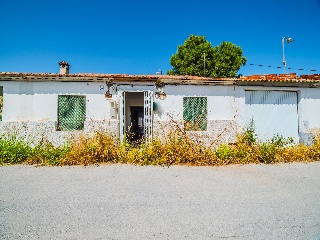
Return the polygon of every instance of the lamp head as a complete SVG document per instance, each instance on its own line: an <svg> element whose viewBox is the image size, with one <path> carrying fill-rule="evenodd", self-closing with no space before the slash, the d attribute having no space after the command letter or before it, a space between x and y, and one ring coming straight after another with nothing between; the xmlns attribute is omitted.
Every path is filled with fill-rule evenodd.
<svg viewBox="0 0 320 240"><path fill-rule="evenodd" d="M162 100L164 100L166 97L166 93L162 92L156 92L155 94L155 98Z"/></svg>
<svg viewBox="0 0 320 240"><path fill-rule="evenodd" d="M289 43L294 41L294 39L292 38L286 38L286 42Z"/></svg>

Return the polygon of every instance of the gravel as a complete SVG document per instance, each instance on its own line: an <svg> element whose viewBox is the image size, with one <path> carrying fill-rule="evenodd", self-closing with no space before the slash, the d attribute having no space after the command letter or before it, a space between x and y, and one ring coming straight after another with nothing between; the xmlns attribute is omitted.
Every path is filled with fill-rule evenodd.
<svg viewBox="0 0 320 240"><path fill-rule="evenodd" d="M18 165L0 167L0 239L203 239L305 239L320 240L320 162L270 165L238 165L218 167L193 167L181 166L163 167L153 166L113 165L62 167L41 167Z"/></svg>

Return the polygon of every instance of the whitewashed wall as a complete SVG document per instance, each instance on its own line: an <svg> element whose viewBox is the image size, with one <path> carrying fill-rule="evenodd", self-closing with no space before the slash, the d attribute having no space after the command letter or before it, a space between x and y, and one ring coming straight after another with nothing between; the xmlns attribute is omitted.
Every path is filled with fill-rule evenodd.
<svg viewBox="0 0 320 240"><path fill-rule="evenodd" d="M312 141L312 137L318 135L320 132L320 88L308 88L286 87L274 87L252 86L239 86L237 92L237 97L240 101L238 107L239 105L239 118L236 120L239 126L245 127L245 90L272 91L296 91L298 96L298 121L299 141L302 143L309 143Z"/></svg>
<svg viewBox="0 0 320 240"><path fill-rule="evenodd" d="M11 133L13 130L15 134L22 137L28 136L35 142L44 137L58 146L75 135L84 134L89 134L97 129L111 129L115 134L117 131L117 120L110 120L110 101L105 98L106 87L104 83L90 82L91 83L81 82L30 82L8 81L2 81L0 85L3 86L4 98L3 119L2 119L0 132ZM86 96L86 118L84 131L72 131L70 132L56 131L58 102L58 96L63 94L81 95Z"/></svg>
<svg viewBox="0 0 320 240"><path fill-rule="evenodd" d="M155 101L159 106L161 114L164 113L169 113L174 114L174 116L181 120L183 119L183 97L207 97L208 111L208 120L233 120L237 108L234 95L234 86L206 86L200 85L196 86L192 85L182 85L180 86L165 86L164 91L167 95L166 100L160 100L156 99ZM165 115L161 116L161 120L166 120L168 116Z"/></svg>
<svg viewBox="0 0 320 240"><path fill-rule="evenodd" d="M108 119L110 111L108 102L104 96L105 90L100 90L100 86L105 88L105 84L95 83L69 82L65 83L61 82L17 82L13 81L11 82L3 82L5 105L3 115L3 121L56 121L57 119L58 95L68 94L77 95L86 95L86 100L87 110L86 119L101 120Z"/></svg>
<svg viewBox="0 0 320 240"><path fill-rule="evenodd" d="M185 85L175 86L168 85L163 89L167 96L165 100L155 99L158 110L154 114L154 131L161 133L170 130L178 125L183 126L183 97L207 97L207 109L208 113L207 118L208 120L207 131L201 132L190 132L188 133L203 137L203 141L209 145L214 142L217 144L223 142L231 142L235 141L236 133L238 132L236 120L239 107L237 98L235 98L235 90L234 86ZM172 123L172 118L176 122Z"/></svg>
<svg viewBox="0 0 320 240"><path fill-rule="evenodd" d="M302 89L299 93L299 101L298 105L299 113L299 125L300 141L305 142L310 142L312 137L320 134L320 88L308 88L306 89Z"/></svg>
<svg viewBox="0 0 320 240"><path fill-rule="evenodd" d="M320 128L320 88L312 88L274 87L220 85L216 86L190 85L182 85L178 86L170 85L166 85L163 89L167 96L165 100L155 99L154 100L158 110L154 112L154 120L155 130L159 130L160 124L167 125L170 120L170 115L181 124L183 120L183 97L190 96L207 97L208 111L208 130L205 134L211 137L215 137L222 133L224 141L233 141L236 133L241 131L245 126L245 90L275 90L298 91L299 136L301 141L310 141L312 133L318 132ZM4 96L4 103L2 129L8 123L21 124L27 124L32 123L37 128L42 124L48 132L52 131L52 134L59 136L57 142L67 134L71 133L56 132L58 95L65 94L85 95L87 101L85 131L89 132L101 123L117 134L118 123L117 119L110 120L110 101L105 98L106 87L104 83L92 82L35 82L1 81L0 85L3 86ZM154 84L138 84L127 83L123 84L114 84L111 90L113 101L118 101L118 91L145 91L150 90L156 92L156 88Z"/></svg>

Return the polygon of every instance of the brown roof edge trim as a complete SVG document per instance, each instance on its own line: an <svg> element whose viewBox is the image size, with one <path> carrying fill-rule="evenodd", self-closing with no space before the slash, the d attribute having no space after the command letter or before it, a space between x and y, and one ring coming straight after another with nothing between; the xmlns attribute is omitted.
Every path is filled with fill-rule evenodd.
<svg viewBox="0 0 320 240"><path fill-rule="evenodd" d="M208 78L193 76L180 76L158 75L139 75L117 74L74 74L64 75L53 73L20 73L4 72L0 72L0 81L27 81L34 80L41 81L76 82L95 81L99 82L103 81L107 81L111 78L113 82L121 82L125 81L136 82L157 82L159 81L169 83L188 83L192 82L194 84L210 84L208 83L220 84L240 82L288 82L286 83L293 82L297 83L300 82L319 82L320 80L319 75L314 75L314 79L310 76L307 78L287 78L283 77L273 78L258 77L225 78Z"/></svg>

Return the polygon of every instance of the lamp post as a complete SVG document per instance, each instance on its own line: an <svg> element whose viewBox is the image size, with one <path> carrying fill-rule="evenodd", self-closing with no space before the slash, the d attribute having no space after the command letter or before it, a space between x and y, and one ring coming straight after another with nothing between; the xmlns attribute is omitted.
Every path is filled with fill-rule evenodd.
<svg viewBox="0 0 320 240"><path fill-rule="evenodd" d="M291 38L283 37L282 38L282 57L284 68L284 74L286 71L286 63L284 49L284 45L285 41L288 43L295 41Z"/></svg>
<svg viewBox="0 0 320 240"><path fill-rule="evenodd" d="M206 77L205 70L205 66L206 56L204 52L204 77Z"/></svg>

